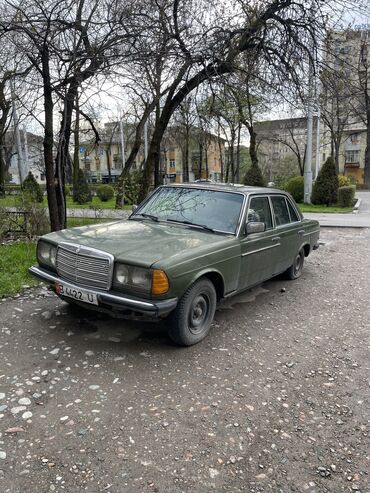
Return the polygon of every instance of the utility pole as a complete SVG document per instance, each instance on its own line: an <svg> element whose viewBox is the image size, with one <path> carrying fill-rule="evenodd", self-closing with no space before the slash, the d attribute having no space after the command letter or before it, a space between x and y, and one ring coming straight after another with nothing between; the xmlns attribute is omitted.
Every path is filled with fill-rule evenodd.
<svg viewBox="0 0 370 493"><path fill-rule="evenodd" d="M144 126L144 156L145 162L147 161L148 153L148 120L146 120Z"/></svg>
<svg viewBox="0 0 370 493"><path fill-rule="evenodd" d="M122 170L125 166L125 144L124 140L123 121L123 114L120 118L120 129L121 143L122 161Z"/></svg>
<svg viewBox="0 0 370 493"><path fill-rule="evenodd" d="M24 157L24 163L25 175L26 177L29 171L29 161L28 144L27 131L25 126L23 126L24 144L24 148L25 152Z"/></svg>
<svg viewBox="0 0 370 493"><path fill-rule="evenodd" d="M307 145L304 175L304 203L309 204L311 203L312 184L312 172L311 168L312 158L313 129L314 95L313 87L314 83L314 65L313 61L314 57L314 41L312 38L310 44L309 69L308 92L307 123ZM314 16L313 3L311 7L310 23L314 24Z"/></svg>
<svg viewBox="0 0 370 493"><path fill-rule="evenodd" d="M317 122L316 143L316 151L315 168L315 172L314 179L316 180L317 178L320 166L320 122L321 114L320 103L318 103L317 114Z"/></svg>
<svg viewBox="0 0 370 493"><path fill-rule="evenodd" d="M24 167L24 163L23 156L21 139L19 127L19 121L15 101L15 96L14 79L9 86L11 86L12 106L13 117L15 133L17 153L18 170L20 183L22 185L25 178Z"/></svg>

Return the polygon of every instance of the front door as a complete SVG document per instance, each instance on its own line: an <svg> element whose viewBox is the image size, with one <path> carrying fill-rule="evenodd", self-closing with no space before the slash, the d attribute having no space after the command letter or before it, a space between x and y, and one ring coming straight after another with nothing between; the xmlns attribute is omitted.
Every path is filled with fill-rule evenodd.
<svg viewBox="0 0 370 493"><path fill-rule="evenodd" d="M280 254L280 241L279 237L276 233L272 219L272 214L269 199L267 195L262 196L252 196L249 201L246 223L251 222L261 222L265 223L265 232L257 233L245 235L245 226L240 237L241 249L241 267L239 281L239 289L251 287L265 281L273 276L274 268Z"/></svg>

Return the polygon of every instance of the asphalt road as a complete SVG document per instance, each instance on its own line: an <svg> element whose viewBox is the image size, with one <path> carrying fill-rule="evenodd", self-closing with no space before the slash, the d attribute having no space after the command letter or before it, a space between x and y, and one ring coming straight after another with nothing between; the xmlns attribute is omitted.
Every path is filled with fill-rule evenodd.
<svg viewBox="0 0 370 493"><path fill-rule="evenodd" d="M276 279L221 306L209 337L197 346L185 349L173 346L160 328L73 313L52 294L40 288L28 290L23 296L0 302L0 491L6 493L83 492L240 492L369 492L369 419L370 245L370 229L324 229L322 233L323 246L308 258L303 276L295 282Z"/></svg>
<svg viewBox="0 0 370 493"><path fill-rule="evenodd" d="M360 208L359 209L359 213L370 213L370 191L368 190L361 190L363 191L358 190L357 192L356 190L356 197L360 198L361 200Z"/></svg>

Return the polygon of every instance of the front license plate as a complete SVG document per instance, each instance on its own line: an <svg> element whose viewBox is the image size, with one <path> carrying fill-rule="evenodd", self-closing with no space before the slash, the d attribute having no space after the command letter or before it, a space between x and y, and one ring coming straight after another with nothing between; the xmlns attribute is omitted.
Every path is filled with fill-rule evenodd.
<svg viewBox="0 0 370 493"><path fill-rule="evenodd" d="M91 304L98 305L97 295L81 289L74 288L74 287L59 283L56 283L56 290L57 294L75 299L75 300Z"/></svg>

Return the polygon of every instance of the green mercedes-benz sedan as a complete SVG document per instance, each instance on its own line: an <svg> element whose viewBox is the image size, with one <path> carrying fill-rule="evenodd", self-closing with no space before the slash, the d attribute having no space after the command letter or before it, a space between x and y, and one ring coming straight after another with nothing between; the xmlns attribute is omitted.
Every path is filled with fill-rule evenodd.
<svg viewBox="0 0 370 493"><path fill-rule="evenodd" d="M41 237L37 246L38 265L30 268L31 274L51 285L57 294L67 302L108 313L113 316L138 319L166 319L170 337L179 345L192 345L202 340L209 332L218 301L252 287L278 274L285 273L290 280L301 276L304 260L318 245L319 225L317 221L304 219L290 195L280 190L208 183L160 186L125 220L59 231Z"/></svg>

